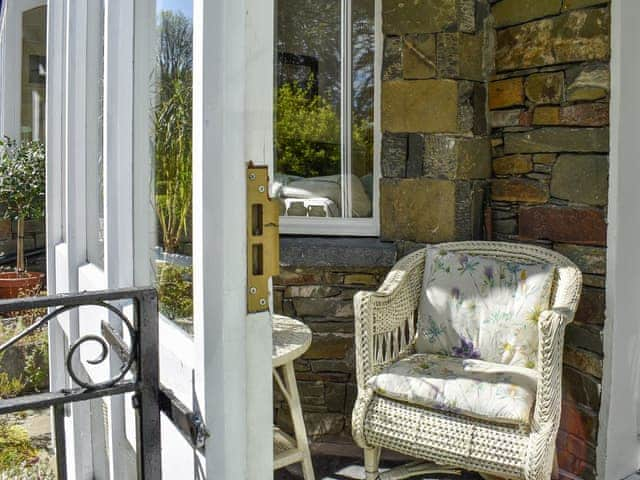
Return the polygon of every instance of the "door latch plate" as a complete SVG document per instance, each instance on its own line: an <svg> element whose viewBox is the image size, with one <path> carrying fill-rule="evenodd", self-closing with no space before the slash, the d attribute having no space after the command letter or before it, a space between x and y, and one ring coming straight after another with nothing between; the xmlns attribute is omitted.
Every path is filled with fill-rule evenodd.
<svg viewBox="0 0 640 480"><path fill-rule="evenodd" d="M279 218L280 210L278 201L269 198L269 185L268 170L266 166L256 166L249 162L247 169L247 261L248 277L247 307L249 314L269 310L269 278L279 274Z"/></svg>

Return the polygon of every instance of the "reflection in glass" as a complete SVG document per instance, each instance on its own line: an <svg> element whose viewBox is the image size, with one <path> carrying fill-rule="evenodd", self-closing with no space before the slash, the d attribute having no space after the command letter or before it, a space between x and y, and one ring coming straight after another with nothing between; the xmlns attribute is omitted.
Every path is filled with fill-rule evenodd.
<svg viewBox="0 0 640 480"><path fill-rule="evenodd" d="M281 200L281 215L296 217L371 217L373 190L373 90L374 0L364 0L351 3L338 0L278 0L277 5L277 76L275 140L275 174L271 194ZM351 25L353 19L353 30L346 36L342 25ZM342 51L346 39L351 38L351 45L348 51Z"/></svg>
<svg viewBox="0 0 640 480"><path fill-rule="evenodd" d="M99 91L98 98L98 124L97 135L98 139L97 144L97 170L98 186L97 190L98 204L97 245L98 256L101 266L104 262L104 229L105 209L104 192L105 194L104 181L104 89L105 84L104 80L105 38L105 0L100 0L100 22L98 27L99 35L98 87Z"/></svg>
<svg viewBox="0 0 640 480"><path fill-rule="evenodd" d="M101 0L97 2L98 9L89 16L89 26L88 31L90 35L87 44L87 75L90 80L87 84L88 111L87 120L87 168L86 172L87 180L87 260L100 268L104 268L104 224L105 212L104 191L104 124L105 46L105 0Z"/></svg>
<svg viewBox="0 0 640 480"><path fill-rule="evenodd" d="M34 140L45 141L45 103L46 97L45 93L46 65L46 32L47 6L40 6L24 12L22 16L22 56L21 63L22 67L21 78L21 133L23 140Z"/></svg>
<svg viewBox="0 0 640 480"><path fill-rule="evenodd" d="M370 202L373 197L373 157L374 135L374 88L375 2L371 0L352 0L352 104L351 120L352 124L351 153L351 167L353 175L360 179L363 188ZM366 197L359 197L354 187L351 201L352 217L364 216L359 214L366 207L357 203Z"/></svg>
<svg viewBox="0 0 640 480"><path fill-rule="evenodd" d="M341 105L341 0L331 0L319 2L312 0L279 0L277 4L277 60L276 149L274 189L273 196L281 197L282 213L289 216L307 216L340 217L342 200L341 129L340 125Z"/></svg>
<svg viewBox="0 0 640 480"><path fill-rule="evenodd" d="M157 3L158 51L153 89L154 105L152 114L155 161L155 182L154 203L157 219L156 280L162 314L190 332L192 328L192 265L191 261L192 171L192 11L191 0L171 0Z"/></svg>

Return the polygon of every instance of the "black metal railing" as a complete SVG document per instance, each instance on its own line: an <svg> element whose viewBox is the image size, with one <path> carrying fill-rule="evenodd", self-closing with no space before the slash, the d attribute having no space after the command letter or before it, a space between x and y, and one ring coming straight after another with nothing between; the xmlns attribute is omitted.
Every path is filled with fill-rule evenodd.
<svg viewBox="0 0 640 480"><path fill-rule="evenodd" d="M48 312L18 334L0 346L0 354L37 330L46 327L52 319L72 310L89 306L105 309L109 313L108 318L121 321L122 329L128 333L128 343L112 326L112 322L104 321L100 332L81 336L70 345L66 354L65 364L71 387L54 392L40 393L9 399L0 400L0 415L33 409L52 408L57 469L59 480L67 480L67 463L65 449L65 404L133 392L133 403L136 413L137 427L136 450L137 454L138 478L142 480L161 480L161 451L160 416L161 402L165 411L173 412L173 420L182 418L186 430L193 440L207 433L202 424L200 432L193 429L193 420L200 419L181 405L176 406L169 392L161 392L159 383L158 320L157 294L155 290L147 288L124 289L42 297L23 298L0 301L0 315L36 309L48 309ZM113 377L96 383L83 371L76 370L83 362L79 355L80 346L89 343L97 344L101 349L97 358L84 361L91 365L97 365L109 359L111 353L120 359L121 366ZM133 310L131 319L122 312L122 305L132 305Z"/></svg>

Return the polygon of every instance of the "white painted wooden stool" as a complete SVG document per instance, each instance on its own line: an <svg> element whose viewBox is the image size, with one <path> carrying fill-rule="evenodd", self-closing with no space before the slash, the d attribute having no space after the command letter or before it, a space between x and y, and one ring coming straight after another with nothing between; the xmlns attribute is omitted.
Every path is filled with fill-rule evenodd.
<svg viewBox="0 0 640 480"><path fill-rule="evenodd" d="M274 471L297 462L301 462L304 480L315 480L313 468L295 375L294 366L294 361L306 352L311 344L312 338L311 330L301 322L285 316L273 315L273 343L272 362L274 379L289 405L292 417L295 435L295 439L285 433L274 425Z"/></svg>

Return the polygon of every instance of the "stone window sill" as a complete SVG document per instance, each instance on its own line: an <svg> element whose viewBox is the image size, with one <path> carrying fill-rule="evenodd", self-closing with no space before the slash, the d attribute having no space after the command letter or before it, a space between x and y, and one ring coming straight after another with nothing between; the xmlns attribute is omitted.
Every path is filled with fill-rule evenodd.
<svg viewBox="0 0 640 480"><path fill-rule="evenodd" d="M396 245L391 242L382 242L378 238L360 237L343 237L297 236L281 235L280 240L280 262L282 267L289 268L294 267L305 268L312 267L325 268L329 267L362 268L388 268L393 266L397 258Z"/></svg>

